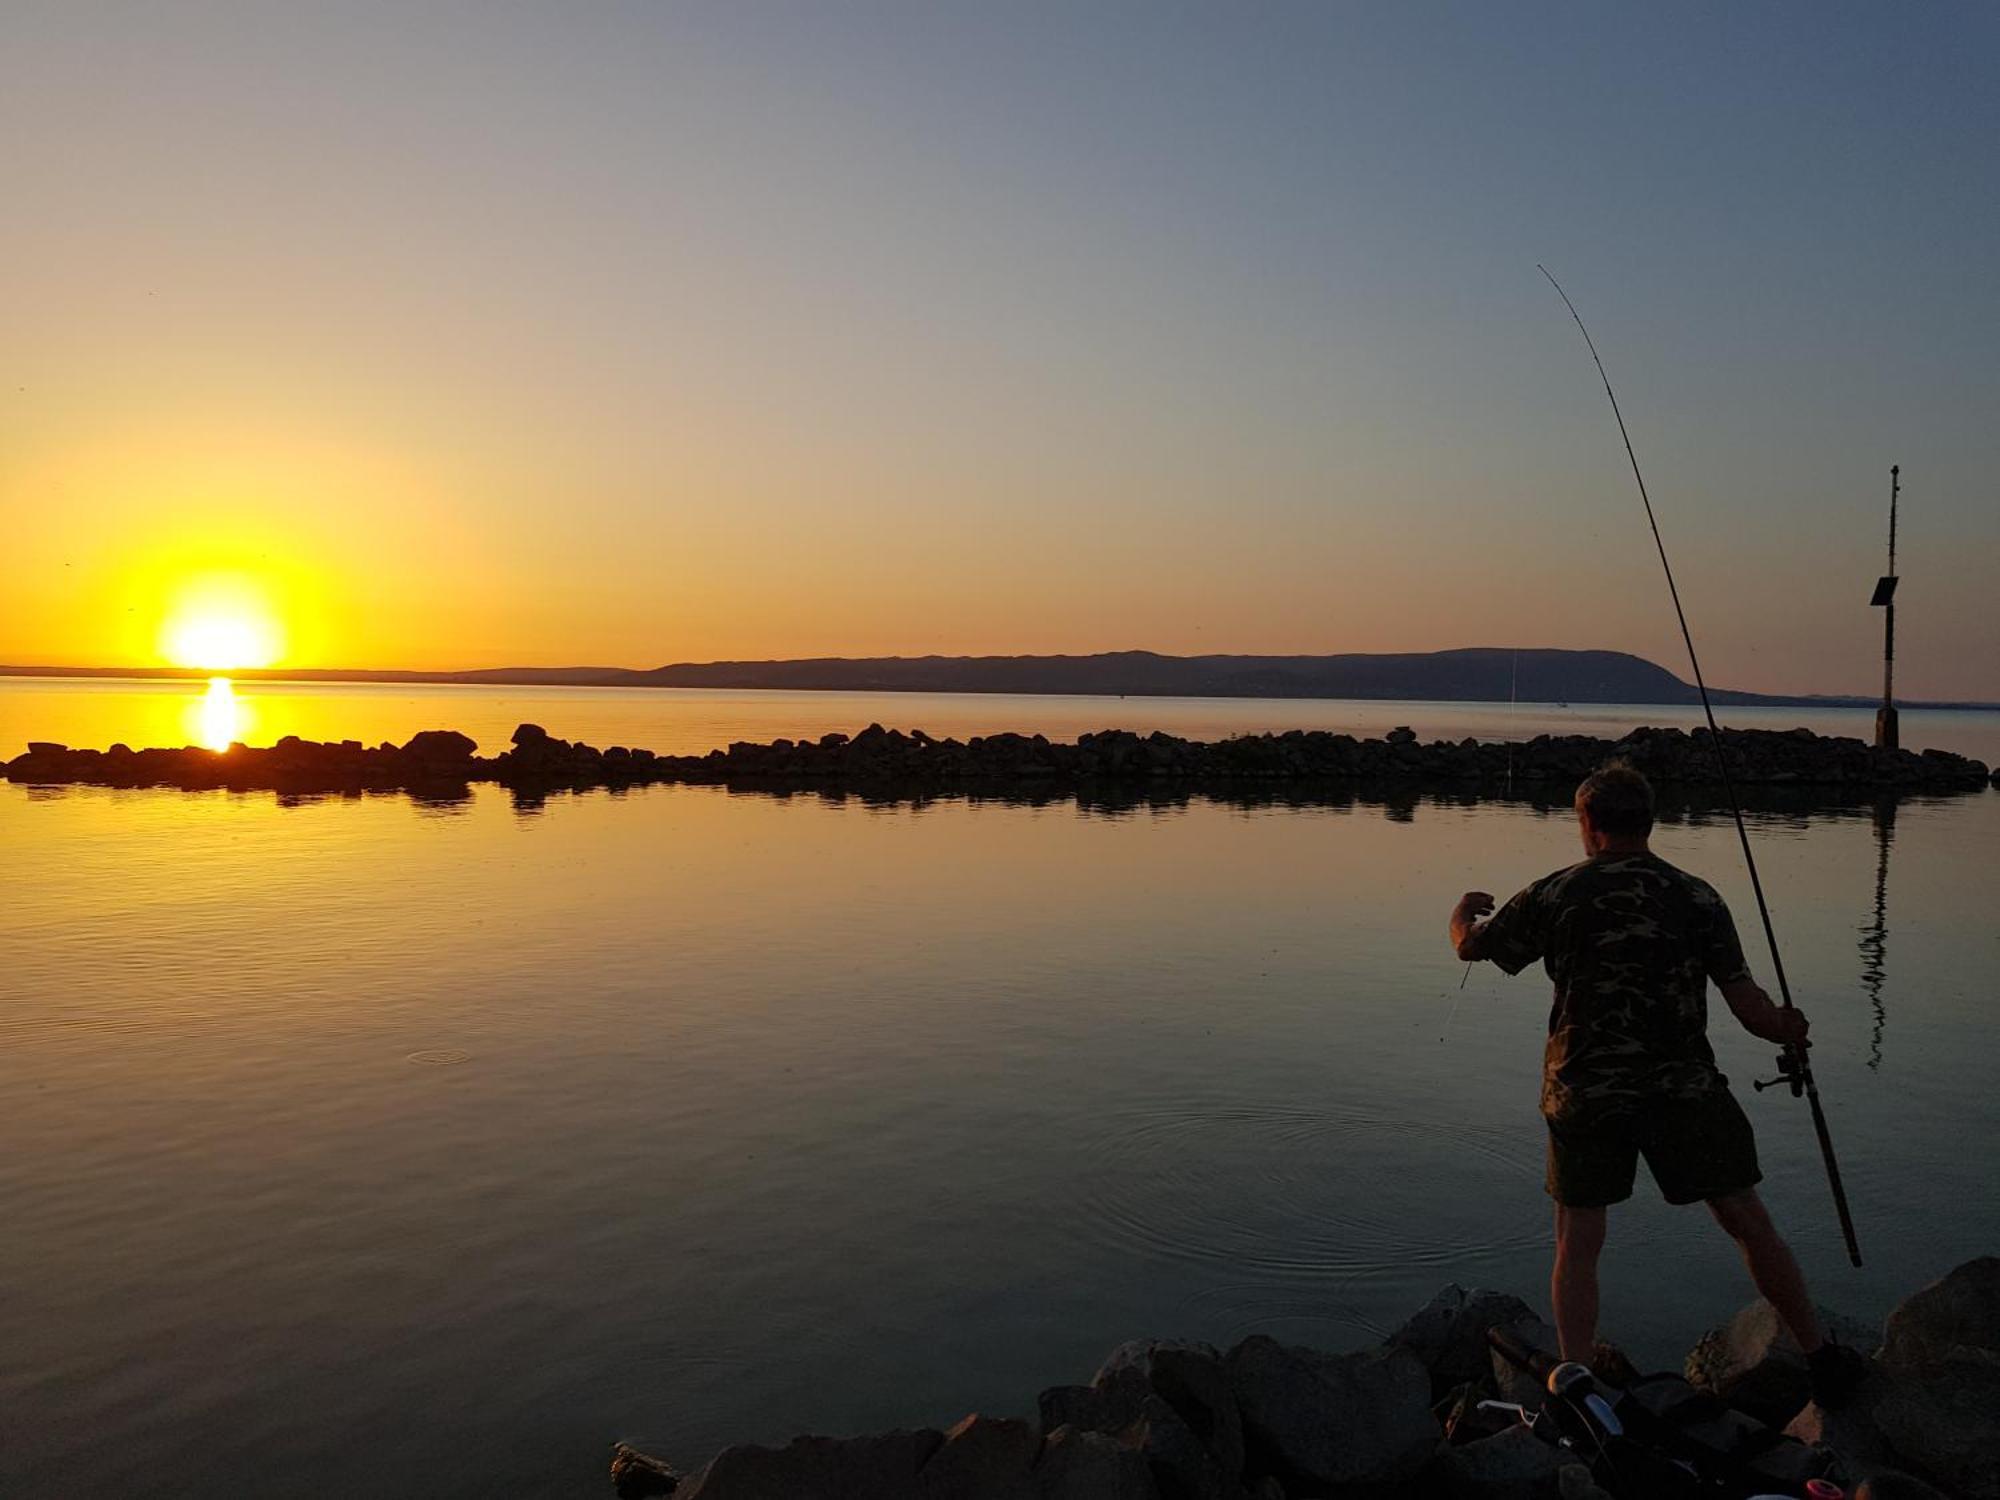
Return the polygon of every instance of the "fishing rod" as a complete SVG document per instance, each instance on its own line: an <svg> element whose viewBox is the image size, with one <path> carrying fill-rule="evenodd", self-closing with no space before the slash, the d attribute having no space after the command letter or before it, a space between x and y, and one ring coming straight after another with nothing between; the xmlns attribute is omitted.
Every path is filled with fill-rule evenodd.
<svg viewBox="0 0 2000 1500"><path fill-rule="evenodd" d="M1731 810L1758 907L1784 1009L1794 1008L1772 920L1695 647L1650 499L1617 399L1596 347L1574 304L1550 272L1538 263L1537 267L1556 290L1582 334L1605 389L1630 463L1668 586L1706 718L1716 762ZM1859 1268L1862 1260L1826 1118L1803 1042L1787 1043L1778 1060L1779 1077L1754 1083L1756 1090L1779 1084L1788 1085L1794 1096L1807 1099L1850 1263Z"/></svg>

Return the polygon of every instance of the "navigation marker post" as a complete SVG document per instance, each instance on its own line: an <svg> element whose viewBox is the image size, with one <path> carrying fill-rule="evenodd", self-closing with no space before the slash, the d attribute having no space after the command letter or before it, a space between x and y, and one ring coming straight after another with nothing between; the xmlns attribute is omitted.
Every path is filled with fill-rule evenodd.
<svg viewBox="0 0 2000 1500"><path fill-rule="evenodd" d="M1729 802L1770 953L1784 1009L1794 1007L1768 907L1700 665L1647 489L1611 383L1580 314L1551 273L1537 265L1561 298L1583 336L1604 387L1625 448L1662 566L1701 700L1720 777ZM1828 1126L1804 1045L1795 1043L1786 1046L1779 1059L1779 1078L1755 1085L1759 1091L1773 1084L1787 1084L1794 1095L1806 1097L1850 1262L1859 1269L1862 1260Z"/></svg>
<svg viewBox="0 0 2000 1500"><path fill-rule="evenodd" d="M1899 465L1892 465L1891 506L1887 573L1879 578L1870 605L1885 610L1885 667L1883 701L1876 715L1875 745L1879 748L1899 749L1899 730L1898 713L1893 700L1894 626L1895 611L1894 598L1898 581L1896 570L1896 545L1899 486Z"/></svg>

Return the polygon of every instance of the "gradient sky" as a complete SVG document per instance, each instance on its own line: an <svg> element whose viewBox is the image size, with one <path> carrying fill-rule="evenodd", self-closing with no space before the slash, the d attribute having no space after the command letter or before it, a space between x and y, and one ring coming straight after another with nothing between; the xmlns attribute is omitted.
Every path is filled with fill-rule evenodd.
<svg viewBox="0 0 2000 1500"><path fill-rule="evenodd" d="M2000 419L2000 11L1988 6L593 4L8 3L0 23L0 662L147 664L187 579L237 578L274 599L290 664L441 667L920 652L1420 650L1478 643L1618 648L1685 665L1615 429L1583 347L1535 262L1564 278L1618 383L1712 681L1753 690L1872 691L1879 683L1880 615L1865 604L1884 557L1888 465L1904 466L1899 685L1909 696L2000 698Z"/></svg>

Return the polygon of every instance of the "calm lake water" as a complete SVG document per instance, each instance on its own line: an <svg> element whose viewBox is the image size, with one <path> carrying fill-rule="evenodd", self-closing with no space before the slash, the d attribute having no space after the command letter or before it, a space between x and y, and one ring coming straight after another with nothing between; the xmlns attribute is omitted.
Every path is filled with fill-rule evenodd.
<svg viewBox="0 0 2000 1500"><path fill-rule="evenodd" d="M680 787L565 796L523 813L496 787L446 809L386 796L282 806L271 795L0 787L0 1058L0 1203L0 1494L603 1496L607 1444L627 1438L692 1464L727 1442L1031 1411L1040 1386L1087 1377L1113 1343L1148 1332L1229 1342L1253 1330L1339 1348L1374 1339L1449 1279L1539 1293L1547 1270L1536 1083L1547 983L1456 965L1441 937L1450 902L1470 884L1503 892L1576 857L1569 821L1511 803L1249 809L1209 800L1123 813L948 799L902 807ZM1826 1302L1867 1317L1958 1260L2000 1249L2000 1205L1984 1143L1995 1138L2000 794L1755 818L1756 837L1870 1264L1846 1268L1802 1104L1746 1089L1775 1205ZM238 692L252 742L463 727L491 750L524 717L565 736L673 750L882 722L952 732L1415 726L1424 736L1686 721L1682 711L1357 704L259 687ZM1696 1212L1667 1210L1647 1190L1614 1219L1605 1323L1647 1362L1666 1363L1749 1295L1730 1249ZM28 739L186 743L200 685L0 684L0 754ZM1662 826L1660 851L1712 879L1755 928L1732 829L1709 817ZM1946 715L1922 736L1992 760L1993 720ZM1721 1017L1717 1050L1741 1086L1771 1059Z"/></svg>

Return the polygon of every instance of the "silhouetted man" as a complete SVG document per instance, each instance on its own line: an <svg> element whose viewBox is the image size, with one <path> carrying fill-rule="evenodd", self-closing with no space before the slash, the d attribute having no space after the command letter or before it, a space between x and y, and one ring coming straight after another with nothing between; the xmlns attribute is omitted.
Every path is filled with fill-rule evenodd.
<svg viewBox="0 0 2000 1500"><path fill-rule="evenodd" d="M1844 1398L1858 1377L1859 1357L1825 1339L1799 1266L1755 1191L1761 1176L1752 1128L1716 1065L1707 1037L1706 984L1712 979L1741 1025L1767 1042L1804 1044L1809 1026L1801 1011L1778 1007L1750 976L1729 910L1712 887L1649 851L1654 793L1644 777L1622 760L1608 765L1580 784L1574 800L1587 859L1527 886L1495 914L1492 895L1469 891L1452 912L1449 935L1461 960L1490 960L1511 976L1539 958L1555 985L1540 1101L1548 1130L1547 1190L1556 1202L1556 1250L1551 1293L1563 1358L1590 1361L1599 1307L1598 1260L1606 1234L1606 1207L1630 1197L1641 1155L1669 1204L1703 1202L1740 1248L1753 1280L1807 1354L1816 1399L1831 1405Z"/></svg>

